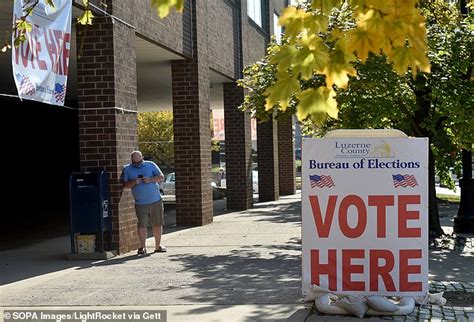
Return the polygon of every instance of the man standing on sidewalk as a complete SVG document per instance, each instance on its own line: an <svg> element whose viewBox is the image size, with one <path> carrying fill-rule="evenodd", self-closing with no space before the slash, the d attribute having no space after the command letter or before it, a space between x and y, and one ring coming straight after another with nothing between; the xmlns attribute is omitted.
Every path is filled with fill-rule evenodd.
<svg viewBox="0 0 474 322"><path fill-rule="evenodd" d="M123 184L124 188L131 188L135 202L135 210L138 221L137 225L140 242L140 247L138 250L138 255L146 255L146 242L148 221L150 221L152 226L153 232L155 239L155 252L166 252L166 248L161 245L162 230L164 225L164 214L163 205L159 191L159 184L164 178L163 174L158 166L153 161L144 161L141 151L133 151L131 154L131 164L126 165L123 170Z"/></svg>

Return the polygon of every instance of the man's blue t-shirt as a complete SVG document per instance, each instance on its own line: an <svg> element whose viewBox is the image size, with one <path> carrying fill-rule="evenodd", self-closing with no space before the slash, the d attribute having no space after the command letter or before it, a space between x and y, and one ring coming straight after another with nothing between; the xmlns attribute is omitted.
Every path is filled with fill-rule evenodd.
<svg viewBox="0 0 474 322"><path fill-rule="evenodd" d="M144 205L153 203L159 201L161 198L159 191L159 184L154 182L150 183L140 182L140 183L132 187L132 192L135 200L135 204L140 205ZM154 162L150 161L143 161L142 166L137 167L132 164L126 165L123 170L123 178L124 182L137 179L141 175L148 178L157 176L158 175L162 175L162 172L158 166Z"/></svg>

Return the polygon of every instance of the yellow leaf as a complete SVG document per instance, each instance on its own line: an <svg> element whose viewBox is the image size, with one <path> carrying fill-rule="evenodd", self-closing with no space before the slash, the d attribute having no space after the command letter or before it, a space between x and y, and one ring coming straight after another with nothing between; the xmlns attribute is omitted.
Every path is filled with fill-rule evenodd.
<svg viewBox="0 0 474 322"><path fill-rule="evenodd" d="M280 48L279 52L276 53L270 60L270 62L276 65L279 70L284 71L285 71L291 67L291 65L293 58L296 54L297 50L294 45L281 45Z"/></svg>
<svg viewBox="0 0 474 322"><path fill-rule="evenodd" d="M319 124L323 123L328 117L337 118L338 114L337 101L336 103L335 97L336 93L331 89L324 87L320 87L316 89L311 88L304 91L299 95L300 100L297 109L297 116L300 121L302 121L309 117L315 122Z"/></svg>
<svg viewBox="0 0 474 322"><path fill-rule="evenodd" d="M177 0L175 6L177 11L181 13L183 12L184 8L185 0Z"/></svg>
<svg viewBox="0 0 474 322"><path fill-rule="evenodd" d="M169 13L172 7L175 6L178 11L182 11L184 7L184 0L151 0L151 5L157 9L158 14L160 18L163 18L169 15Z"/></svg>
<svg viewBox="0 0 474 322"><path fill-rule="evenodd" d="M400 75L404 75L407 70L411 60L410 55L408 48L399 46L399 47L394 48L389 58L390 58L393 63L393 67L398 74Z"/></svg>
<svg viewBox="0 0 474 322"><path fill-rule="evenodd" d="M284 9L283 10L281 15L279 19L279 24L285 27L285 35L289 37L297 37L301 32L304 28L304 22L306 17L311 15L307 13L302 9L298 9L295 7L291 6Z"/></svg>
<svg viewBox="0 0 474 322"><path fill-rule="evenodd" d="M357 52L357 56L363 63L366 60L370 51L377 54L380 49L380 35L371 32L365 29L359 27L348 33L348 50L351 52Z"/></svg>
<svg viewBox="0 0 474 322"><path fill-rule="evenodd" d="M344 36L343 32L338 28L333 29L330 34L330 38L332 41L336 41Z"/></svg>
<svg viewBox="0 0 474 322"><path fill-rule="evenodd" d="M304 18L304 23L303 21L304 26L308 31L309 34L316 34L324 32L326 32L328 28L328 20L327 16L321 15L306 15Z"/></svg>
<svg viewBox="0 0 474 322"><path fill-rule="evenodd" d="M324 14L328 15L330 14L332 10L340 1L336 0L313 0L312 3L312 8L315 9L320 9Z"/></svg>
<svg viewBox="0 0 474 322"><path fill-rule="evenodd" d="M84 10L80 17L77 18L78 23L82 25L92 25L92 23L94 16L91 10Z"/></svg>
<svg viewBox="0 0 474 322"><path fill-rule="evenodd" d="M289 101L292 95L300 92L298 80L287 73L282 73L278 72L277 75L277 80L275 84L264 92L264 95L268 97L266 99L265 110L267 111L272 110L275 106L279 106L284 112L289 105Z"/></svg>
<svg viewBox="0 0 474 322"><path fill-rule="evenodd" d="M297 42L298 52L294 58L291 66L296 74L301 73L301 77L305 79L310 79L314 72L322 73L329 59L328 49L324 44L322 38L313 34L308 37L307 35L302 36L300 40Z"/></svg>
<svg viewBox="0 0 474 322"><path fill-rule="evenodd" d="M393 63L393 67L398 74L404 75L410 66L412 69L413 76L416 76L416 70L419 69L425 72L430 72L430 64L428 59L425 54L412 47L396 47L393 51L389 58Z"/></svg>
<svg viewBox="0 0 474 322"><path fill-rule="evenodd" d="M339 39L341 40L337 41L334 49L330 54L330 59L325 68L324 73L326 76L326 83L328 88L331 88L333 84L334 84L340 88L346 88L349 80L349 76L356 76L356 71L350 63L355 60L354 55L350 52L344 39Z"/></svg>

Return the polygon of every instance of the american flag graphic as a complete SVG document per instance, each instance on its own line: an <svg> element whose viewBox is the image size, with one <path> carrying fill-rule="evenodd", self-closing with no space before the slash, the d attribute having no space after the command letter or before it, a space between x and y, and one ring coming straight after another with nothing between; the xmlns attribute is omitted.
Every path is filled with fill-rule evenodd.
<svg viewBox="0 0 474 322"><path fill-rule="evenodd" d="M309 176L311 187L311 188L320 187L318 188L329 187L327 188L335 187L335 185L331 177L332 176L318 175L311 175Z"/></svg>
<svg viewBox="0 0 474 322"><path fill-rule="evenodd" d="M55 98L57 102L64 102L66 93L66 88L65 84L56 83L55 86Z"/></svg>
<svg viewBox="0 0 474 322"><path fill-rule="evenodd" d="M35 94L36 88L35 84L32 83L28 76L25 76L20 74L16 74L16 75L19 80L20 85L19 92L20 90L20 95L31 95Z"/></svg>
<svg viewBox="0 0 474 322"><path fill-rule="evenodd" d="M415 176L414 175L410 175L404 174L406 175L397 174L396 175L392 175L393 179L393 183L395 188L400 187L413 187L418 186L418 184Z"/></svg>

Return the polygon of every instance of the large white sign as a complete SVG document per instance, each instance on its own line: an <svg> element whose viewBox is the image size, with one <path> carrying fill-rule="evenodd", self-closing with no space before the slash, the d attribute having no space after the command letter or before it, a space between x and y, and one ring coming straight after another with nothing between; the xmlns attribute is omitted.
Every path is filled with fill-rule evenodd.
<svg viewBox="0 0 474 322"><path fill-rule="evenodd" d="M428 140L423 138L326 138L322 139L304 139L302 153L302 255L303 295L307 293L313 283L335 293L361 295L424 295L428 290Z"/></svg>
<svg viewBox="0 0 474 322"><path fill-rule="evenodd" d="M71 33L72 0L54 0L54 8L46 4L46 0L40 0L31 14L26 20L32 24L32 30L27 33L27 39L12 51L12 58L13 74L18 92L20 98L38 101L55 105L64 105L66 93ZM20 17L25 15L24 9L26 9L24 0L15 0L13 18L14 24ZM12 42L18 36L14 32Z"/></svg>

